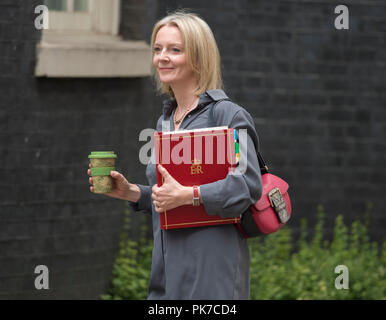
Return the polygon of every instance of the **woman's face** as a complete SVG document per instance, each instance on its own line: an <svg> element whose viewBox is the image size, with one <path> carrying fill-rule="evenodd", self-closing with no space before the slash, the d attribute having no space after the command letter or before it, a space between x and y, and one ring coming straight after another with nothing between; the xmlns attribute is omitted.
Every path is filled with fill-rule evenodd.
<svg viewBox="0 0 386 320"><path fill-rule="evenodd" d="M153 63L158 73L160 80L164 83L172 86L177 83L180 85L184 83L191 82L195 77L193 72L187 63L184 47L180 30L175 26L165 25L157 32L154 44L154 49Z"/></svg>

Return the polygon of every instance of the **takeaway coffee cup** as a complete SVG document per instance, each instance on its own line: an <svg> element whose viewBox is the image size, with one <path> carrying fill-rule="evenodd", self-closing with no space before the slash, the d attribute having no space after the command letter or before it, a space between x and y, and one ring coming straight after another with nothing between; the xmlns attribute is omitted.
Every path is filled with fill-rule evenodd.
<svg viewBox="0 0 386 320"><path fill-rule="evenodd" d="M104 193L111 192L113 187L113 180L109 173L115 169L115 162L117 155L112 151L94 151L87 157L90 159L91 167L91 177L92 175L94 193Z"/></svg>

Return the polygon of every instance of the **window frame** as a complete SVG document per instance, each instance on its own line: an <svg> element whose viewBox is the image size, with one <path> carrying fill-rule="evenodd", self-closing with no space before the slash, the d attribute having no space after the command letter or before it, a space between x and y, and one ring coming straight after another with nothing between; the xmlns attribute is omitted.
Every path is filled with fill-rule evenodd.
<svg viewBox="0 0 386 320"><path fill-rule="evenodd" d="M51 21L51 29L43 29L41 41L36 45L37 59L35 67L35 77L42 77L58 78L67 77L99 78L116 77L147 77L151 75L151 48L144 40L122 40L119 34L121 0L93 0L91 8L92 14L92 29L69 28L64 24L57 23L57 27L52 27ZM80 16L83 12L62 12L52 10L49 14L49 20L56 20L59 14L63 14L62 19L68 15Z"/></svg>

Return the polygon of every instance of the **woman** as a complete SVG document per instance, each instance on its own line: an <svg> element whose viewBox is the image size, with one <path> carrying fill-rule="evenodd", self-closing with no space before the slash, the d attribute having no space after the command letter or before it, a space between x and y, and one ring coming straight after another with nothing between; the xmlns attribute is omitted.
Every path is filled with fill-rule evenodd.
<svg viewBox="0 0 386 320"><path fill-rule="evenodd" d="M144 211L152 214L154 243L151 274L148 292L148 299L249 299L249 254L247 242L234 225L227 225L166 230L161 230L159 213L183 205L192 204L193 188L182 186L162 167L157 167L164 178L164 184L159 188L156 183L156 167L153 160L147 165L146 172L149 185L131 184L117 171L110 172L116 184L112 192L105 195L117 198L127 200L135 211ZM222 89L219 52L212 32L207 24L195 14L176 12L165 17L155 24L151 40L153 59L154 75L160 91L169 95L170 99L164 102L162 114L157 123L156 130L161 131L166 122L169 126L164 131L208 127L209 109L218 101L227 97ZM247 129L247 168L244 173L228 175L225 179L199 186L199 197L208 214L219 214L224 217L238 217L260 198L262 189L260 171L256 154L257 136L252 118L243 108L228 100L219 102L214 111L216 126L226 126L238 129Z"/></svg>

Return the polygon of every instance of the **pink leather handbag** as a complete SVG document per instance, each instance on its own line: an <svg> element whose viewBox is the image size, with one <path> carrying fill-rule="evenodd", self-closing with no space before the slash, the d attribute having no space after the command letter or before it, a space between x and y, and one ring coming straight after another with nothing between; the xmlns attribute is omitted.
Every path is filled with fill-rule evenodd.
<svg viewBox="0 0 386 320"><path fill-rule="evenodd" d="M289 184L279 177L269 173L266 165L260 153L257 151L261 172L263 189L261 198L254 204L250 207L248 211L243 214L240 223L237 224L237 227L246 238L257 236L260 234L269 234L278 231L283 225L287 223L291 216L291 202L288 192Z"/></svg>
<svg viewBox="0 0 386 320"><path fill-rule="evenodd" d="M258 141L254 141L257 152L257 155L261 172L263 189L261 198L246 211L242 215L239 223L236 224L237 227L244 236L246 238L254 237L263 234L269 234L278 231L283 225L287 223L291 216L291 204L288 192L289 184L282 179L268 172L268 168L262 156L258 150L259 145ZM217 104L225 100L230 100L224 93L224 96L216 100L216 102L211 108L208 118L208 127L218 126L214 116L214 109Z"/></svg>

